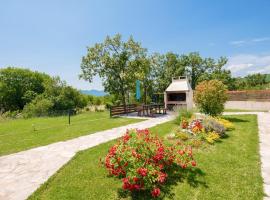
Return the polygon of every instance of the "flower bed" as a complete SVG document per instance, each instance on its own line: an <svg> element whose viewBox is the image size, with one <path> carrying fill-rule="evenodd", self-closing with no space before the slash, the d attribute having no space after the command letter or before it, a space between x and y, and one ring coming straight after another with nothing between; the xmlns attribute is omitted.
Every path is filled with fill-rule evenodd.
<svg viewBox="0 0 270 200"><path fill-rule="evenodd" d="M194 147L198 147L205 143L213 144L221 138L225 136L225 132L234 128L233 124L227 120L226 120L222 118L205 117L195 118L194 116L190 119L182 119L179 127L173 130L170 134L166 136L168 140L169 139L179 139L186 144L190 145Z"/></svg>
<svg viewBox="0 0 270 200"><path fill-rule="evenodd" d="M193 157L192 148L188 146L185 146L178 142L177 144L171 145L165 145L163 141L160 138L149 132L149 129L144 130L129 130L115 145L111 147L103 162L102 162L108 171L110 175L115 176L122 179L122 187L124 190L128 190L132 192L142 190L146 190L150 192L153 197L158 197L161 193L161 188L165 185L167 180L172 172L180 169L183 170L187 170L197 165Z"/></svg>

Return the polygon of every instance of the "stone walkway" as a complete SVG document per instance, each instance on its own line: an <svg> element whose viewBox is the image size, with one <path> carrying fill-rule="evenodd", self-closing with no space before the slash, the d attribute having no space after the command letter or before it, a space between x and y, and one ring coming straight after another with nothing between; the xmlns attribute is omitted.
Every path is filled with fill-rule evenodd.
<svg viewBox="0 0 270 200"><path fill-rule="evenodd" d="M261 168L262 178L263 176L264 191L265 195L264 200L270 200L270 113L264 112L240 112L236 113L234 112L232 113L225 113L226 115L243 114L257 114L258 118L259 139L260 145Z"/></svg>
<svg viewBox="0 0 270 200"><path fill-rule="evenodd" d="M162 123L172 120L173 116L171 114L157 118L152 118L145 121L103 131L62 142L59 142L48 145L13 154L0 157L0 200L21 200L25 199L30 195L43 183L73 157L78 151L86 149L117 138L123 135L127 129L137 128L140 129L149 128Z"/></svg>

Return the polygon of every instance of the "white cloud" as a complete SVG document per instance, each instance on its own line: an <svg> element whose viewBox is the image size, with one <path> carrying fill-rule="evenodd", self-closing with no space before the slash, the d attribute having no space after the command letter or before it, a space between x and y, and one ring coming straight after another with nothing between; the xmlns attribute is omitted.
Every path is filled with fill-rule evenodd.
<svg viewBox="0 0 270 200"><path fill-rule="evenodd" d="M269 41L270 39L269 37L264 37L260 38L255 38L250 41L254 42L260 42Z"/></svg>
<svg viewBox="0 0 270 200"><path fill-rule="evenodd" d="M270 54L268 55L260 55L244 54L240 54L242 55L238 55L230 57L229 56L229 60L226 66L227 69L231 70L232 74L235 76L244 76L248 74L257 73L270 73Z"/></svg>
<svg viewBox="0 0 270 200"><path fill-rule="evenodd" d="M243 45L247 43L247 41L243 40L239 40L237 41L231 41L230 44L235 46L239 46Z"/></svg>
<svg viewBox="0 0 270 200"><path fill-rule="evenodd" d="M261 42L265 42L270 41L270 37L262 37L258 38L255 38L247 40L241 40L233 41L229 42L230 45L235 46L240 46L254 44Z"/></svg>

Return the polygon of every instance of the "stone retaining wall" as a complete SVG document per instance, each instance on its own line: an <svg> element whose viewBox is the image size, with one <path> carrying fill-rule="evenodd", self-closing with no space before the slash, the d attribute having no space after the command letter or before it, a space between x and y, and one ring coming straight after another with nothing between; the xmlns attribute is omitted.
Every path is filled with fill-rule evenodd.
<svg viewBox="0 0 270 200"><path fill-rule="evenodd" d="M263 111L270 111L270 101L266 102L267 101L227 101L225 105L225 108L228 109L237 109L246 110Z"/></svg>
<svg viewBox="0 0 270 200"><path fill-rule="evenodd" d="M240 91L228 91L228 100L231 101L245 101L268 102L270 101L270 90L244 90Z"/></svg>

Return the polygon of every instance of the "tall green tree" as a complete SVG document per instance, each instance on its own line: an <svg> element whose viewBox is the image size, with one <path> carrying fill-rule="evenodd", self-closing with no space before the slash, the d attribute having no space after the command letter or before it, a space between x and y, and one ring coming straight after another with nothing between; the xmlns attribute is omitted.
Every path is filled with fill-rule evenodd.
<svg viewBox="0 0 270 200"><path fill-rule="evenodd" d="M218 80L220 81L227 86L229 90L231 90L235 89L234 79L231 74L230 70L223 69L226 64L228 60L224 57L220 57L219 59L215 60L211 58L205 58L203 62L204 62L204 67L203 67L205 71L200 75L196 84L197 84L202 81L207 80Z"/></svg>
<svg viewBox="0 0 270 200"><path fill-rule="evenodd" d="M198 82L199 77L206 71L207 67L207 65L205 65L203 58L196 52L194 52L187 55L183 55L181 56L181 60L182 62L185 67L185 73L191 80L191 86L194 90Z"/></svg>
<svg viewBox="0 0 270 200"><path fill-rule="evenodd" d="M131 37L126 41L122 41L121 35L119 33L113 37L107 37L104 42L95 44L93 47L88 47L86 56L83 56L81 66L82 72L80 77L87 81L92 82L94 76L99 75L102 79L103 84L105 91L115 95L121 99L123 105L127 105L128 92L132 90L135 86L135 80L140 78L141 66L141 60L146 57L146 49L141 47L141 44L137 42Z"/></svg>
<svg viewBox="0 0 270 200"><path fill-rule="evenodd" d="M155 92L161 93L164 92L171 82L173 77L181 76L184 75L185 69L184 63L183 63L178 55L171 52L169 52L164 55L158 54L156 53L151 56L151 73L153 77L153 83Z"/></svg>
<svg viewBox="0 0 270 200"><path fill-rule="evenodd" d="M0 102L1 110L5 111L10 110L12 111L17 110L22 110L25 105L30 102L39 94L43 93L45 89L44 82L50 78L49 76L43 73L35 72L25 69L19 68L9 67L7 68L0 69L0 94L1 104Z"/></svg>

